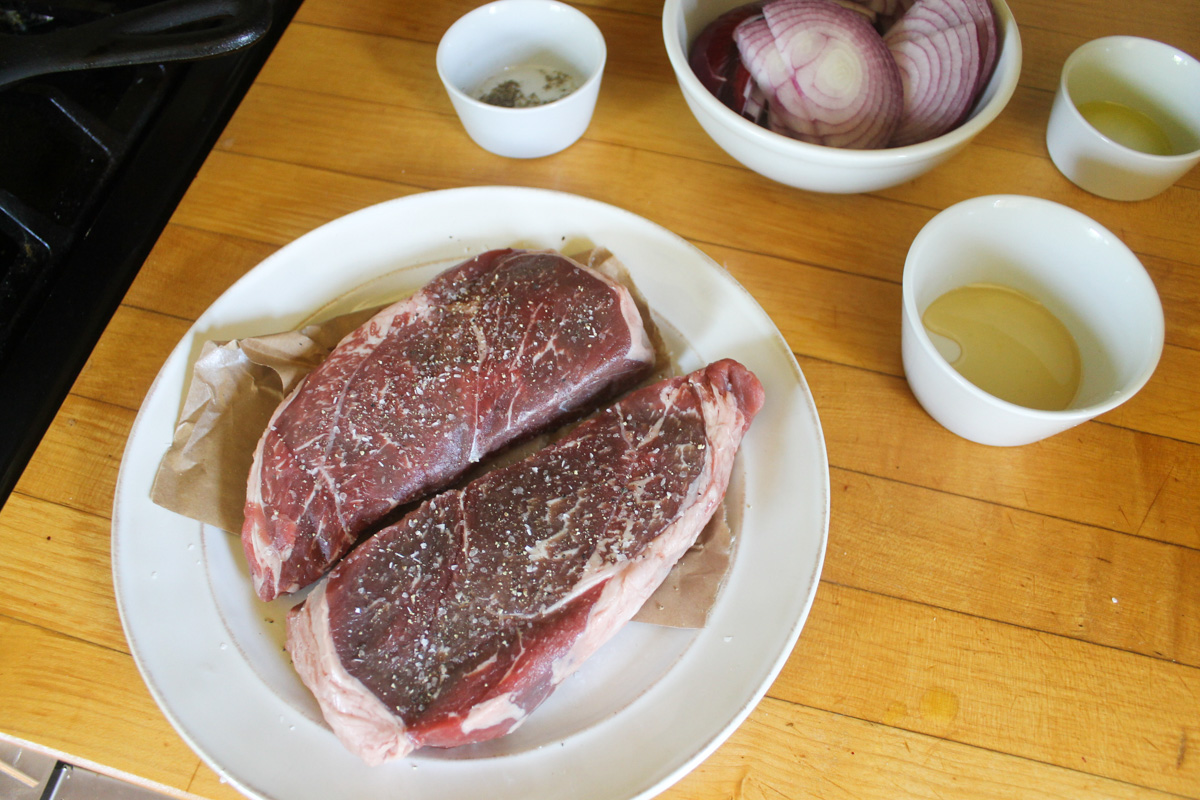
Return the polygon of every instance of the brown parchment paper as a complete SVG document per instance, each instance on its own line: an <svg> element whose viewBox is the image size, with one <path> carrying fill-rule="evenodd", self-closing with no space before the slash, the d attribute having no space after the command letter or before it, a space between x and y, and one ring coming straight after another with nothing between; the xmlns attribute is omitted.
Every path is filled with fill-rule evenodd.
<svg viewBox="0 0 1200 800"><path fill-rule="evenodd" d="M309 371L316 367L346 334L358 327L380 309L376 308L347 314L294 330L223 342L206 341L198 354L171 446L161 460L151 491L153 503L239 536L242 527L247 479L255 447L275 409ZM733 535L723 503L705 530L634 619L671 627L702 628L723 580L732 552ZM658 354L655 372L647 382L657 381L677 371L647 306L622 264L606 250L595 249L572 257L631 288ZM465 480L522 457L569 430L569 425L561 431L538 437L477 466Z"/></svg>

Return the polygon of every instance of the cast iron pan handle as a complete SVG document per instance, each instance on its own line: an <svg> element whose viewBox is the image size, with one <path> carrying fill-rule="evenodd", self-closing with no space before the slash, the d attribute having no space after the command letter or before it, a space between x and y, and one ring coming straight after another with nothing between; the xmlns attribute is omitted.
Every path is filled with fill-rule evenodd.
<svg viewBox="0 0 1200 800"><path fill-rule="evenodd" d="M270 0L166 0L158 3L43 34L0 35L0 87L38 75L82 69L207 58L236 50L257 41L268 29L271 19Z"/></svg>

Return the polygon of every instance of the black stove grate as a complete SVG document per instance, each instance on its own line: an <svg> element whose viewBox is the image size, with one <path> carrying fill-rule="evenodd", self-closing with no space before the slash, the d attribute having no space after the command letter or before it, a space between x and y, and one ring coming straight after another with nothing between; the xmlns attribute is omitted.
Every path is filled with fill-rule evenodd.
<svg viewBox="0 0 1200 800"><path fill-rule="evenodd" d="M4 503L95 344L207 154L302 1L273 0L271 28L258 42L235 52L199 61L85 70L35 78L0 90L0 506ZM147 2L113 2L106 0L68 0L53 3L0 0L0 32L17 34L118 12Z"/></svg>
<svg viewBox="0 0 1200 800"><path fill-rule="evenodd" d="M32 311L39 306L72 247L84 231L97 203L103 198L122 162L161 106L168 89L167 72L163 64L66 73L25 82L0 93L0 223L0 361L19 340Z"/></svg>

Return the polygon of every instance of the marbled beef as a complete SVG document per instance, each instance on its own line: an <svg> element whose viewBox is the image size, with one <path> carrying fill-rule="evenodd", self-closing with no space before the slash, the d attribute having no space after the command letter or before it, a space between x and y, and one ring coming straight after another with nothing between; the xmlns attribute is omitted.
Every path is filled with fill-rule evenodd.
<svg viewBox="0 0 1200 800"><path fill-rule="evenodd" d="M288 617L288 648L300 676L317 698L327 721L346 746L372 764L401 757L421 746L447 747L494 738L513 730L568 675L630 619L692 543L724 496L738 445L763 401L763 387L752 373L733 360L641 389L530 457L427 501L395 525L380 531L344 559Z"/></svg>
<svg viewBox="0 0 1200 800"><path fill-rule="evenodd" d="M257 592L264 601L299 589L316 580L356 542L362 532L396 507L447 485L482 457L633 385L649 373L655 355L628 289L556 252L490 251L442 273L416 294L383 310L349 336L280 404L258 444L249 478L242 539Z"/></svg>

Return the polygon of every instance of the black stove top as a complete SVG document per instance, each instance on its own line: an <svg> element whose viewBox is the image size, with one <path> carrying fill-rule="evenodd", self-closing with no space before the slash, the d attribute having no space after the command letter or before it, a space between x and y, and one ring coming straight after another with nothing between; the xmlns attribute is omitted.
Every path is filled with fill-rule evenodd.
<svg viewBox="0 0 1200 800"><path fill-rule="evenodd" d="M216 139L302 1L273 0L271 29L251 47L200 61L87 69L29 79L0 90L0 506L4 503L103 330ZM0 31L21 17L0 0ZM112 8L106 0L71 0L69 7Z"/></svg>

